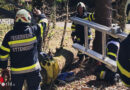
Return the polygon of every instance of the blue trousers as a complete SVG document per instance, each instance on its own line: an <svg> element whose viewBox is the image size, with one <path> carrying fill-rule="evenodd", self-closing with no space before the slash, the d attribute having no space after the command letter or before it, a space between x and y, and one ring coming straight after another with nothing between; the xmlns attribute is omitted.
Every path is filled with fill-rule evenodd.
<svg viewBox="0 0 130 90"><path fill-rule="evenodd" d="M41 80L41 76L39 71L40 70L36 71L24 74L13 74L11 75L11 79L13 86L12 84L11 90L22 90L23 84L25 79L27 82L27 84L28 90L41 90L40 85Z"/></svg>

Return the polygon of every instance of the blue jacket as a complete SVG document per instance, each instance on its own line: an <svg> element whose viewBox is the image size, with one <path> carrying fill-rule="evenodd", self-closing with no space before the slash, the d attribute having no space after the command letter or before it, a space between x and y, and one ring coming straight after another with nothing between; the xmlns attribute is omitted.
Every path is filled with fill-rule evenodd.
<svg viewBox="0 0 130 90"><path fill-rule="evenodd" d="M43 33L46 28L46 22L44 22L45 16L46 15L42 14L38 17L40 18L40 23L33 26L29 26L28 24L22 23L17 23L14 25L14 29L10 31L5 35L4 39L0 48L0 68L6 68L7 66L8 59L10 58L11 66L11 70L12 74L19 74L31 72L36 70L40 70L40 66L38 60L38 43L41 42L43 35Z"/></svg>

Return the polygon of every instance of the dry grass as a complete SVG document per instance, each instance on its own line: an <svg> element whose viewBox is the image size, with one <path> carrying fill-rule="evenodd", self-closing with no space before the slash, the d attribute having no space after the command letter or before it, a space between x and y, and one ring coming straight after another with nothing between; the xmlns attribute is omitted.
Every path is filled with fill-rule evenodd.
<svg viewBox="0 0 130 90"><path fill-rule="evenodd" d="M4 24L0 24L0 46L1 44L1 43L5 35L8 31L12 29L12 26L10 25Z"/></svg>

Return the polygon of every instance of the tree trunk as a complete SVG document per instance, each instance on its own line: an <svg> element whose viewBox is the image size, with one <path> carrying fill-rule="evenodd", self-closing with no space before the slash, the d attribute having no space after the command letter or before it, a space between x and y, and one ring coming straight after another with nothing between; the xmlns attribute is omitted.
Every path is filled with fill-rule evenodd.
<svg viewBox="0 0 130 90"><path fill-rule="evenodd" d="M112 22L112 10L111 12L112 5L111 7L112 0L95 0L95 22L106 26L110 27ZM101 53L102 53L102 33L97 31L95 33L95 39L93 43L93 48L96 52Z"/></svg>
<svg viewBox="0 0 130 90"><path fill-rule="evenodd" d="M56 0L52 1L54 2L53 7L52 17L53 27L54 29L56 26Z"/></svg>
<svg viewBox="0 0 130 90"><path fill-rule="evenodd" d="M127 1L128 0L117 0L118 4L118 14L121 16L118 21L119 21L119 25L123 31L125 30L126 18L126 12L125 8Z"/></svg>
<svg viewBox="0 0 130 90"><path fill-rule="evenodd" d="M66 31L68 19L69 10L68 3L69 5L69 0L67 0L66 3L66 18L65 22L64 29L62 37L61 43L60 47L63 47L64 42L63 44L64 40L64 39Z"/></svg>
<svg viewBox="0 0 130 90"><path fill-rule="evenodd" d="M55 55L54 54L54 59L58 61L59 71L65 71L65 69L69 67L69 65L70 67L74 59L74 55L70 49L64 48L59 48L58 50L57 48Z"/></svg>

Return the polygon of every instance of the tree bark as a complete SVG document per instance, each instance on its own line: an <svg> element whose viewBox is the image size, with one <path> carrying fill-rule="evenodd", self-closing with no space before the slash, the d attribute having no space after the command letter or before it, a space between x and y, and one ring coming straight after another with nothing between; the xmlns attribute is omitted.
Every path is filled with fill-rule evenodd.
<svg viewBox="0 0 130 90"><path fill-rule="evenodd" d="M56 26L56 0L54 0L53 3L53 7L52 16L53 28L57 27Z"/></svg>
<svg viewBox="0 0 130 90"><path fill-rule="evenodd" d="M61 43L60 47L63 47L65 34L66 32L67 25L68 19L69 10L68 3L69 5L69 0L67 0L66 3L66 18L64 26L64 29L62 37Z"/></svg>
<svg viewBox="0 0 130 90"><path fill-rule="evenodd" d="M128 0L117 0L118 4L118 14L121 16L118 21L119 21L119 25L123 31L125 30L126 18L126 13L125 8L127 1Z"/></svg>
<svg viewBox="0 0 130 90"><path fill-rule="evenodd" d="M55 53L54 58L54 59L58 61L59 71L65 71L68 67L69 69L69 65L71 68L71 65L74 59L74 55L72 51L70 49L64 48L58 48Z"/></svg>
<svg viewBox="0 0 130 90"><path fill-rule="evenodd" d="M112 0L95 0L95 22L106 26L110 27L112 22L112 9L111 11L112 5L111 7ZM102 33L98 31L95 31L95 39L93 43L93 48L96 52L101 53L102 53Z"/></svg>

